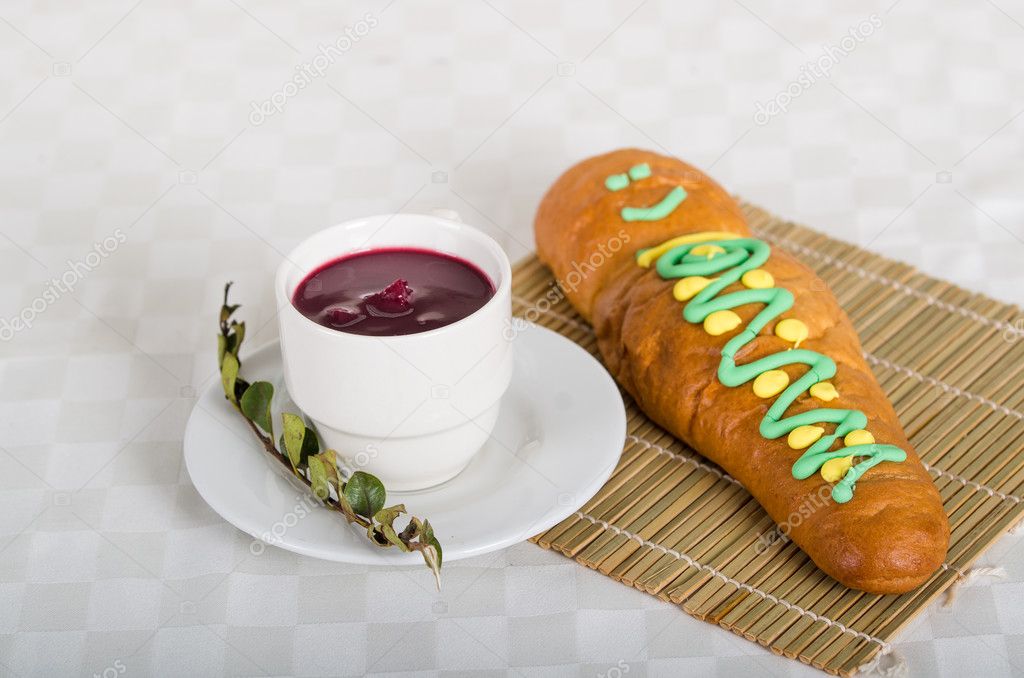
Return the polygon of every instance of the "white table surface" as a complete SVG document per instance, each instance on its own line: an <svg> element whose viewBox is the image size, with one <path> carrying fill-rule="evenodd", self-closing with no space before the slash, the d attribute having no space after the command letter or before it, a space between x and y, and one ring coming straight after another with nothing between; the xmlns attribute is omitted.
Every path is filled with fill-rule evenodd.
<svg viewBox="0 0 1024 678"><path fill-rule="evenodd" d="M529 544L446 567L445 590L435 594L425 571L346 567L270 549L252 556L248 538L215 515L196 494L181 463L181 433L196 392L213 377L214 318L223 281L234 279L253 346L275 338L271 275L284 250L326 225L369 213L449 207L499 238L514 259L530 251L532 214L544 189L571 162L614 147L639 146L674 153L705 168L730 189L776 212L1009 302L1024 304L1024 2L760 2L579 1L319 2L255 0L106 0L84 3L7 0L0 7L0 315L5 323L36 303L32 326L0 336L0 676L440 674L445 675L817 675L806 668ZM983 557L1009 575L961 590L953 608L935 607L919 617L895 643L916 676L1007 675L1024 673L1024 548L1011 535ZM787 111L757 125L753 114L873 13L879 26L791 101ZM268 100L348 28L351 35L327 68L270 115L251 115L253 102ZM51 281L66 274L75 287L54 294Z"/></svg>

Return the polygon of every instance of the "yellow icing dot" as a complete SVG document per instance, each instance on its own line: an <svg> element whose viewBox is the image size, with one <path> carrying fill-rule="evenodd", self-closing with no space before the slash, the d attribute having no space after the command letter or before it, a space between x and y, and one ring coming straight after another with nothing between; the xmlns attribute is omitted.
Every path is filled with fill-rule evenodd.
<svg viewBox="0 0 1024 678"><path fill-rule="evenodd" d="M743 274L741 281L744 286L754 289L759 289L770 288L774 286L774 279L772 275L763 269L754 269Z"/></svg>
<svg viewBox="0 0 1024 678"><path fill-rule="evenodd" d="M794 347L798 347L801 342L807 339L808 335L808 328L802 321L790 318L778 322L775 327L775 334L783 340L793 343Z"/></svg>
<svg viewBox="0 0 1024 678"><path fill-rule="evenodd" d="M815 384L810 387L809 391L812 396L826 402L828 402L838 397L839 395L833 384L827 381L823 381Z"/></svg>
<svg viewBox="0 0 1024 678"><path fill-rule="evenodd" d="M780 370L771 370L760 374L755 379L753 383L753 391L759 398L770 398L782 392L788 385L790 381L788 374L784 371Z"/></svg>
<svg viewBox="0 0 1024 678"><path fill-rule="evenodd" d="M820 470L820 474L824 480L830 483L835 483L842 479L853 464L853 455L850 456L831 459L823 464Z"/></svg>
<svg viewBox="0 0 1024 678"><path fill-rule="evenodd" d="M848 447L859 445L871 444L875 442L874 436L869 431L862 429L857 429L847 434L844 438L844 445Z"/></svg>
<svg viewBox="0 0 1024 678"><path fill-rule="evenodd" d="M796 428L789 433L787 440L789 447L793 449L803 449L815 443L824 433L824 428L818 426L808 425L804 425Z"/></svg>
<svg viewBox="0 0 1024 678"><path fill-rule="evenodd" d="M713 336L718 336L733 330L741 324L741 319L735 312L728 310L721 310L712 313L706 317L703 323L703 327L707 333Z"/></svg>
<svg viewBox="0 0 1024 678"><path fill-rule="evenodd" d="M708 260L718 254L722 254L726 252L726 250L720 246L716 245L699 245L691 250L691 254L698 256L706 256Z"/></svg>
<svg viewBox="0 0 1024 678"><path fill-rule="evenodd" d="M683 278L676 282L673 289L673 296L678 301L686 301L692 298L714 280L700 276L692 276Z"/></svg>

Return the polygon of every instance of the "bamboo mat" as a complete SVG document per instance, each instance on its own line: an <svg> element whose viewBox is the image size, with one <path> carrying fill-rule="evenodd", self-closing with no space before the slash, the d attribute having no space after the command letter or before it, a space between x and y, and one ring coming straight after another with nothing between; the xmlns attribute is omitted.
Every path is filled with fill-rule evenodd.
<svg viewBox="0 0 1024 678"><path fill-rule="evenodd" d="M906 595L873 595L846 588L823 573L793 544L783 541L758 549L759 539L775 527L768 516L737 482L647 419L627 397L628 434L620 463L606 485L577 513L533 540L609 577L676 604L690 615L721 626L788 657L795 658L833 674L850 675L878 654L891 651L890 640L940 593L955 583L989 545L1018 521L1024 511L1024 335L1021 310L923 275L914 269L777 218L745 204L746 219L757 236L796 255L826 281L857 328L868 361L892 401L909 436L941 492L953 534L946 562L927 583ZM597 355L594 333L564 299L549 306L554 278L534 256L515 266L513 288L515 313L557 331Z"/></svg>

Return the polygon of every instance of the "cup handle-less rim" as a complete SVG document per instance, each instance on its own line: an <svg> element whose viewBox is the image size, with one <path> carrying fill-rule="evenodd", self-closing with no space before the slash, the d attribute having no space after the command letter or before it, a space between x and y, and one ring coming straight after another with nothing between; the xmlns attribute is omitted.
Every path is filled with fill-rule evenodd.
<svg viewBox="0 0 1024 678"><path fill-rule="evenodd" d="M511 298L511 265L507 255L497 241L482 231L464 223L430 214L404 213L376 215L343 222L314 233L292 249L279 266L275 278L275 294L282 313L293 314L318 331L335 337L340 331L319 324L299 312L295 307L292 300L298 285L316 268L335 259L357 253L372 251L380 247L366 242L362 247L331 253L307 271L295 262L313 239L325 237L328 233L365 227L369 224L379 221L383 222L378 230L395 218L407 217L428 219L471 239L484 246L498 263L499 280L490 282L495 285L495 292L485 304L470 315L442 327L413 334L388 336L375 336L344 333L347 340L368 342L381 341L397 344L415 341L420 338L458 331L460 325L478 313ZM410 243L407 245L430 249L462 259L467 259L462 255L420 244ZM482 270L479 262L469 262Z"/></svg>

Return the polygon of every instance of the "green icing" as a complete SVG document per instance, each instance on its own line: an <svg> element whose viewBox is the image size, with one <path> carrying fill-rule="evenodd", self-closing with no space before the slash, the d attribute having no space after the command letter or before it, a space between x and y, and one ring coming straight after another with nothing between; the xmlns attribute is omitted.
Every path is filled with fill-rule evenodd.
<svg viewBox="0 0 1024 678"><path fill-rule="evenodd" d="M613 191L618 191L628 186L631 180L638 180L650 177L651 173L650 166L646 163L641 163L630 168L627 173L609 175L605 180L605 185L608 190ZM685 192L683 196L685 199Z"/></svg>
<svg viewBox="0 0 1024 678"><path fill-rule="evenodd" d="M651 170L649 164L645 163L641 163L632 167L628 170L629 178L633 180L638 180L650 177L651 175Z"/></svg>
<svg viewBox="0 0 1024 678"><path fill-rule="evenodd" d="M628 175L623 173L624 174L615 174L608 176L605 180L605 185L608 190L613 191L617 191L622 189L629 185L630 181Z"/></svg>
<svg viewBox="0 0 1024 678"><path fill-rule="evenodd" d="M849 469L845 475L832 489L832 499L841 504L852 498L856 481L869 469L884 461L901 462L906 459L906 452L893 445L875 443L830 450L834 442L852 431L867 427L867 416L859 410L820 408L786 417L785 413L798 397L815 384L833 377L837 369L835 362L825 355L806 349L794 349L778 352L742 365L735 364L735 355L749 343L772 321L793 306L794 294L783 288L749 289L718 295L728 286L739 281L744 273L762 266L769 258L770 246L758 239L730 239L680 245L666 252L656 261L656 271L665 279L693 276L719 276L686 304L683 315L688 322L700 323L713 312L755 303L766 305L740 333L725 344L718 370L718 377L723 386L736 387L751 381L764 372L788 365L804 364L810 369L780 394L761 421L759 431L766 439L776 439L787 435L799 426L826 423L836 424L835 431L822 437L808 448L792 467L793 477L803 479L813 476L828 460L852 455L867 458ZM708 244L721 246L726 252L710 259L689 253L695 247ZM662 208L665 200L653 209Z"/></svg>
<svg viewBox="0 0 1024 678"><path fill-rule="evenodd" d="M632 207L622 207L620 215L626 222L640 221L654 221L662 219L670 215L687 197L687 193L681 186L677 186L664 197L660 202L653 206L640 208Z"/></svg>

